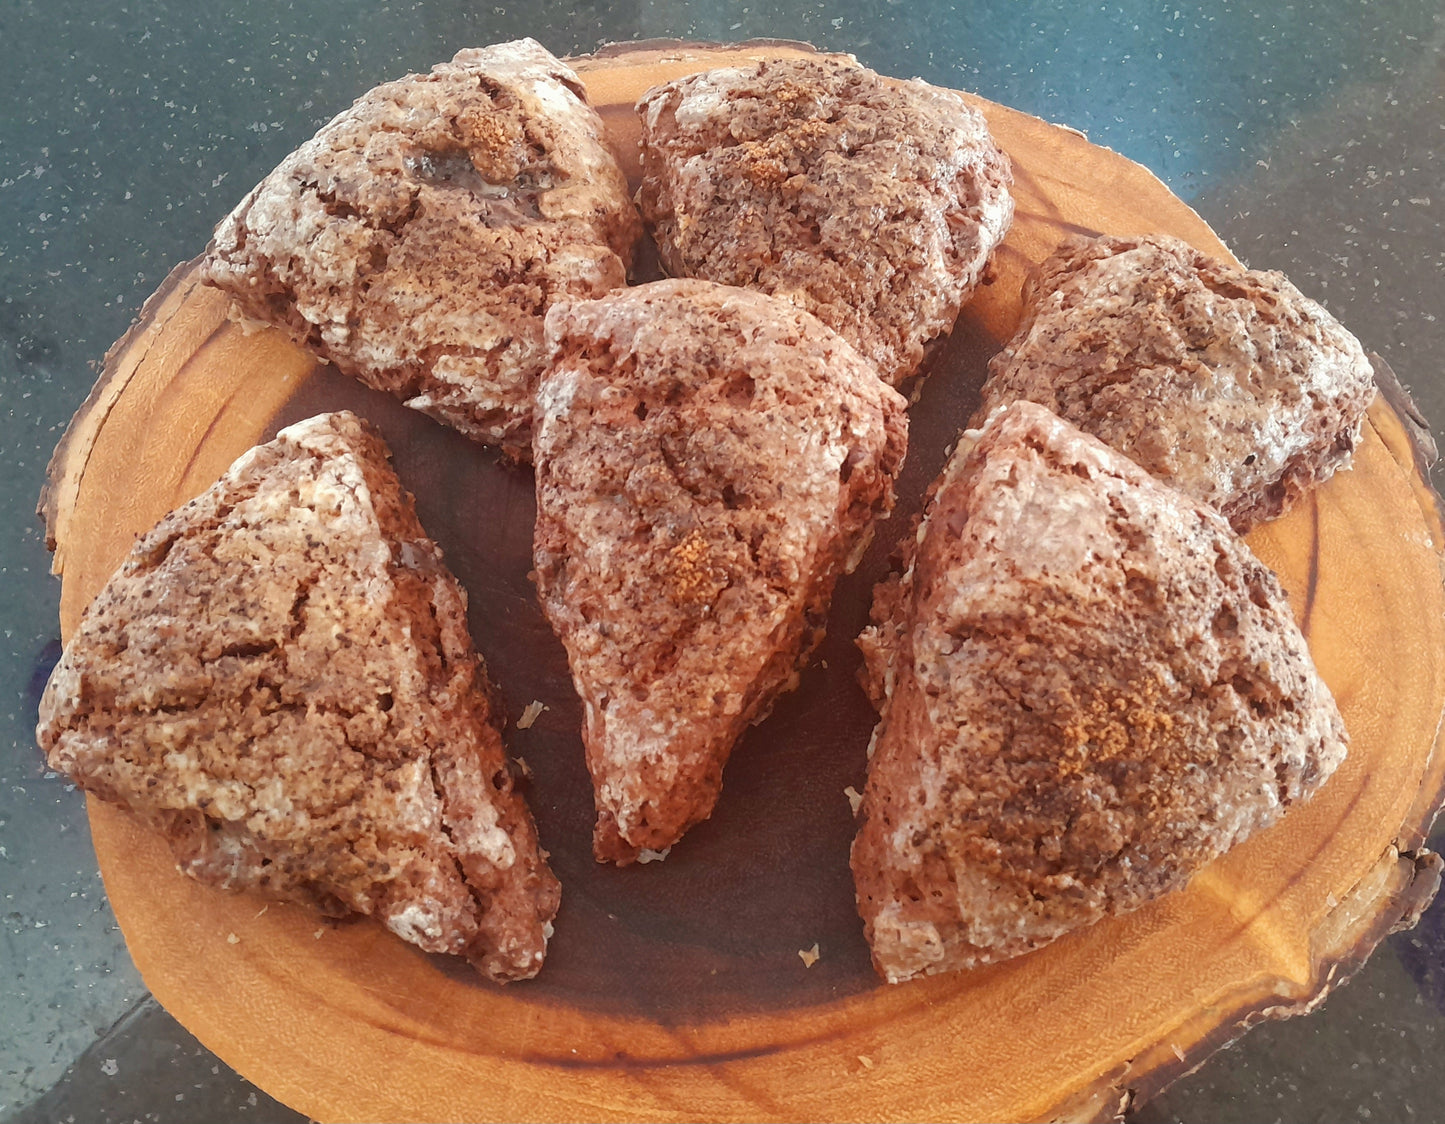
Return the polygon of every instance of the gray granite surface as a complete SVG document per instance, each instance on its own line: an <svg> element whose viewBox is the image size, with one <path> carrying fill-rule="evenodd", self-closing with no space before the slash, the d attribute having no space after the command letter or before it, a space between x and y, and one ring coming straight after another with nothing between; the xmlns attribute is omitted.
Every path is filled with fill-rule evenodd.
<svg viewBox="0 0 1445 1124"><path fill-rule="evenodd" d="M558 54L590 51L604 42L661 36L721 40L785 36L852 53L879 70L963 88L1073 127L1153 169L1253 266L1280 269L1332 310L1414 390L1426 417L1445 417L1445 158L1445 15L1439 2L1330 0L1265 5L1146 0L1061 6L1000 0L962 3L631 0L618 4L253 0L221 7L173 0L0 0L0 458L0 576L0 1121L282 1121L301 1119L220 1064L151 1000L129 960L95 869L80 793L45 769L32 737L37 694L58 651L57 591L33 511L49 453L93 381L96 363L172 266L198 252L218 218L281 157L368 86L448 57L459 48L532 34ZM1311 1017L1262 1026L1135 1113L1137 1120L1445 1120L1445 908L1437 904L1414 931L1392 936L1354 980Z"/></svg>

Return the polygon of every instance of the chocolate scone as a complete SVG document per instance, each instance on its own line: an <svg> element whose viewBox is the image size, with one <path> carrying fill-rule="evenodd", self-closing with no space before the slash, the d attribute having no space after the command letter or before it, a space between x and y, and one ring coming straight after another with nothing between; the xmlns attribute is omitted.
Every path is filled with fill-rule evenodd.
<svg viewBox="0 0 1445 1124"><path fill-rule="evenodd" d="M837 58L771 59L750 67L717 69L659 86L641 98L643 179L638 201L669 273L748 287L788 298L844 336L896 387L919 369L927 342L949 331L1013 219L1010 163L991 138L982 115L953 93L918 81L898 82Z"/></svg>
<svg viewBox="0 0 1445 1124"><path fill-rule="evenodd" d="M467 633L465 595L426 536L374 430L351 414L338 412L299 423L241 457L212 489L167 516L141 540L83 616L44 692L37 735L50 763L95 796L124 806L168 837L182 871L206 883L309 904L328 914L369 913L423 950L463 955L498 982L533 976L541 966L561 892L539 849L533 821L510 777L484 668Z"/></svg>
<svg viewBox="0 0 1445 1124"><path fill-rule="evenodd" d="M867 660L867 687L881 710L852 858L859 906L877 970L890 982L1014 957L1110 914L1123 913L1185 883L1198 869L1312 794L1346 756L1346 731L1276 580L1214 510L1158 482L1120 454L1033 403L1019 401L964 436L937 483L900 575L879 587L871 625L858 640Z"/></svg>
<svg viewBox="0 0 1445 1124"><path fill-rule="evenodd" d="M1167 483L1220 510L1239 533L1288 509L1303 492L1348 465L1374 392L1373 371L1358 341L1318 304L1307 298L1280 273L1247 270L1207 256L1172 236L1071 239L1046 260L1025 286L1023 319L1015 336L992 361L975 425L999 406L1021 398L1036 401L1106 442Z"/></svg>
<svg viewBox="0 0 1445 1124"><path fill-rule="evenodd" d="M906 446L906 403L846 341L794 306L758 293L689 279L644 285L593 301L557 305L546 321L552 363L539 386L535 433L537 498L535 573L542 606L565 647L584 710L583 736L597 804L594 855L621 863L658 856L714 808L727 755L748 724L762 719L823 636L825 616L836 578L856 566L879 516L888 514Z"/></svg>
<svg viewBox="0 0 1445 1124"><path fill-rule="evenodd" d="M543 360L543 317L554 299L595 297L623 285L641 227L622 174L577 76L533 39L459 52L452 62L372 89L283 162L219 225L202 267L205 280L231 294L243 316L273 324L340 370L437 418L477 441L500 446L514 457L529 455L533 391Z"/></svg>

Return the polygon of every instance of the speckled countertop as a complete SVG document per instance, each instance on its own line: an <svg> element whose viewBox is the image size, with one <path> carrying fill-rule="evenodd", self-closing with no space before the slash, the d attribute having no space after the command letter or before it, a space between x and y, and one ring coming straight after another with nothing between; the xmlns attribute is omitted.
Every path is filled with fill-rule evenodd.
<svg viewBox="0 0 1445 1124"><path fill-rule="evenodd" d="M966 89L1078 129L1154 170L1252 266L1281 269L1391 363L1431 419L1445 418L1445 223L1445 9L1427 0L1331 0L1263 5L1145 0L1058 6L1003 0L956 3L631 0L616 4L249 1L222 10L173 0L2 0L0 14L0 449L0 574L0 1121L300 1120L236 1075L193 1040L150 999L130 962L95 869L80 793L45 769L32 737L37 694L58 651L58 592L33 512L49 453L93 381L95 365L171 267L203 247L216 220L288 151L368 86L448 57L457 49L531 34L558 54L590 51L604 42L664 36L718 41L781 36L853 53L875 69ZM1310 1017L1262 1026L1135 1114L1141 1120L1445 1119L1445 907L1437 902L1415 930L1389 938L1358 976Z"/></svg>

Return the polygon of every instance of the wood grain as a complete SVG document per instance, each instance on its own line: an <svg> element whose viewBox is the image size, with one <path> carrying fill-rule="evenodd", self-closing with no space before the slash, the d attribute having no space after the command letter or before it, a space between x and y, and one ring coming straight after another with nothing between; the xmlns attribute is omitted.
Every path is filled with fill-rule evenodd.
<svg viewBox="0 0 1445 1124"><path fill-rule="evenodd" d="M282 424L325 408L353 407L381 425L423 518L471 595L473 632L515 714L534 698L549 706L533 728L508 735L537 775L530 797L565 892L555 942L540 979L501 990L443 958L428 957L367 922L335 924L302 909L206 889L177 874L164 844L114 808L91 802L93 839L114 909L147 986L204 1043L271 1094L317 1119L698 1118L1061 1119L1109 1117L1159 1089L1259 1018L1308 1011L1396 925L1413 922L1439 882L1439 861L1420 846L1445 791L1445 758L1436 747L1445 701L1445 614L1440 517L1404 407L1377 400L1352 471L1339 475L1292 514L1253 533L1249 543L1279 573L1354 739L1349 759L1316 799L1201 872L1187 889L1005 965L888 988L871 975L850 893L848 784L861 788L872 715L853 679L869 591L976 398L987 360L1017 322L1024 273L1070 231L1171 232L1216 255L1228 252L1206 225L1147 171L1067 130L973 98L1015 164L1018 217L987 286L937 353L916 407L899 511L835 601L830 635L800 687L735 752L718 812L660 864L620 871L590 862L591 804L564 657L539 614L527 578L533 510L530 476L313 361L270 331L247 335L226 318L225 301L180 266L108 357L103 375L57 451L42 504L63 583L62 624L66 636L138 532L213 481L234 457ZM731 48L649 47L576 62L635 178L633 100L655 82L700 68L807 48L772 44ZM817 943L822 957L809 968L796 953Z"/></svg>

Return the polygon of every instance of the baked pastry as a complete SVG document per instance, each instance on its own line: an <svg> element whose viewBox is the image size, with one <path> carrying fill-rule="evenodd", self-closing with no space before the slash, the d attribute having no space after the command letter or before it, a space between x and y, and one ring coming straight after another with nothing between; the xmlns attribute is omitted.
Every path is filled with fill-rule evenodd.
<svg viewBox="0 0 1445 1124"><path fill-rule="evenodd" d="M1240 533L1287 510L1303 492L1349 464L1374 387L1372 368L1356 338L1279 273L1247 270L1210 257L1170 236L1071 239L1045 261L1025 286L1023 318L1016 335L992 361L975 425L1001 405L1023 398L1042 404L1130 457L1163 481L1219 509Z"/></svg>
<svg viewBox="0 0 1445 1124"><path fill-rule="evenodd" d="M546 321L551 364L538 389L535 446L538 511L534 544L536 580L543 608L567 650L574 682L584 705L584 741L598 809L593 851L599 860L624 863L658 856L713 809L730 749L749 723L761 720L823 636L825 615L836 578L856 566L877 518L888 513L906 445L906 404L845 341L799 308L755 292L685 279L635 287L595 301L557 304Z"/></svg>
<svg viewBox="0 0 1445 1124"><path fill-rule="evenodd" d="M992 141L982 115L956 94L921 82L888 80L847 60L823 57L767 60L745 68L719 68L656 87L641 98L643 180L637 199L669 273L754 288L795 302L846 338L896 387L918 370L929 341L947 332L983 275L991 253L1010 227L1013 211L1010 162Z"/></svg>
<svg viewBox="0 0 1445 1124"><path fill-rule="evenodd" d="M872 626L861 635L869 690L880 710L852 860L859 904L875 965L890 982L1012 958L1110 914L1124 913L1184 883L1198 869L1312 794L1345 757L1346 732L1277 582L1215 511L1154 480L1126 458L1036 404L1018 401L963 438L936 484L916 537L905 549L904 570L877 590Z"/></svg>
<svg viewBox="0 0 1445 1124"><path fill-rule="evenodd" d="M203 279L231 294L243 316L278 326L300 344L375 389L389 392L473 438L524 458L529 452L532 396L542 364L542 318L554 299L593 297L623 285L641 228L622 172L577 76L533 39L462 51L449 63L372 89L280 164L218 227L202 268Z"/></svg>
<svg viewBox="0 0 1445 1124"><path fill-rule="evenodd" d="M84 615L44 691L37 736L50 764L95 796L124 806L167 836L182 871L205 883L309 904L328 914L370 913L423 950L463 955L495 981L529 977L539 970L561 893L540 852L533 822L509 775L485 670L467 635L465 595L422 530L376 433L352 414L339 412L303 421L241 457L212 489L170 514L144 536Z"/></svg>

